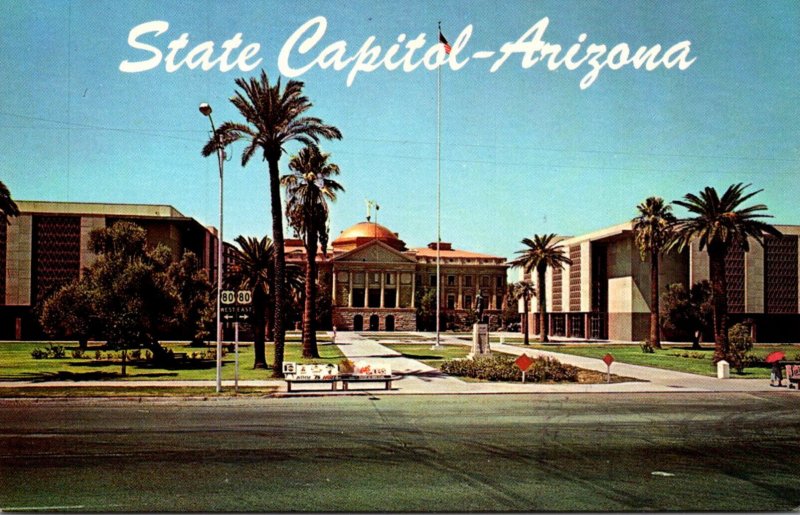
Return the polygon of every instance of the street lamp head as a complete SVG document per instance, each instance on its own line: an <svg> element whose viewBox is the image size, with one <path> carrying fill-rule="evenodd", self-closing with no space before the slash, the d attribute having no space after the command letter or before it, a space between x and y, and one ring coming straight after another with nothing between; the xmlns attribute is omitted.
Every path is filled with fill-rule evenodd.
<svg viewBox="0 0 800 515"><path fill-rule="evenodd" d="M199 106L199 110L204 116L208 116L212 113L212 109L210 105L207 103L201 103Z"/></svg>

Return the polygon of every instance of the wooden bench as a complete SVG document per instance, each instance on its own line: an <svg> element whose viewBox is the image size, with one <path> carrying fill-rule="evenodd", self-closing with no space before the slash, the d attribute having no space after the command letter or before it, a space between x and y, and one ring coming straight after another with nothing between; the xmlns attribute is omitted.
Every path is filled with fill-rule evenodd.
<svg viewBox="0 0 800 515"><path fill-rule="evenodd" d="M788 384L788 389L796 389L800 390L800 362L796 361L782 361L785 367L785 373Z"/></svg>
<svg viewBox="0 0 800 515"><path fill-rule="evenodd" d="M336 391L336 382L338 381L338 377L333 377L331 378L286 378L285 380L287 384L287 392L292 392L292 384L296 383L303 384L311 384L318 383L322 384L329 383L331 384L331 390Z"/></svg>
<svg viewBox="0 0 800 515"><path fill-rule="evenodd" d="M385 390L391 390L392 382L399 379L402 379L402 376L391 375L389 376L366 376L350 374L339 376L342 383L342 389L347 391L350 383L385 383Z"/></svg>

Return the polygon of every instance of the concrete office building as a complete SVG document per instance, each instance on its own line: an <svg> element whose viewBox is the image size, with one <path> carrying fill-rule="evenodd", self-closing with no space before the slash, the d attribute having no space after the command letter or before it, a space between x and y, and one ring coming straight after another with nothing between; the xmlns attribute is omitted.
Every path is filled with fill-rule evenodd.
<svg viewBox="0 0 800 515"><path fill-rule="evenodd" d="M127 221L138 224L146 230L148 244L165 244L177 260L186 249L196 254L211 277L216 275L216 229L205 227L195 220L182 214L170 206L158 205L110 204L63 202L16 201L21 215L10 219L10 225L0 224L0 339L21 339L39 337L31 308L48 294L67 282L79 277L82 269L90 265L97 258L88 248L89 233L94 229L109 226L118 221Z"/></svg>
<svg viewBox="0 0 800 515"><path fill-rule="evenodd" d="M548 322L551 335L580 339L643 341L648 337L650 288L649 260L643 261L635 244L632 226L629 222L580 236L564 238L560 243L573 262L562 270L547 270L546 281ZM730 324L749 319L754 324L757 341L800 341L800 299L798 295L800 272L800 226L777 225L783 238L767 237L763 248L754 240L750 241L750 252L732 248L726 259ZM708 255L695 242L682 253L671 253L663 256L660 265L659 284L662 293L669 284L679 282L688 287L700 281L709 279ZM538 334L538 303L533 298L529 323L531 334Z"/></svg>

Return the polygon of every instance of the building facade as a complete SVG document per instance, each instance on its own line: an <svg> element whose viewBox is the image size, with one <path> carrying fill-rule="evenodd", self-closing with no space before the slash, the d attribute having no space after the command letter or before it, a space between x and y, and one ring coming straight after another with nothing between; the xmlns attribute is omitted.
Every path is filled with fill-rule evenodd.
<svg viewBox="0 0 800 515"><path fill-rule="evenodd" d="M329 277L332 294L332 322L340 330L370 330L375 331L418 330L417 303L422 294L436 288L436 243L431 243L426 247L409 249L396 233L377 223L361 222L343 231L334 239L326 256L318 252L317 261L323 276ZM441 242L440 258L442 329L468 317L474 312L477 295L481 296L486 317L498 316L502 308L506 284L507 263L504 258L455 249L448 243ZM305 261L305 251L300 240L286 239L286 260L302 265Z"/></svg>
<svg viewBox="0 0 800 515"><path fill-rule="evenodd" d="M112 226L116 221L129 221L145 228L148 243L152 245L163 244L170 248L174 259L178 259L186 249L194 252L211 278L216 274L216 229L205 227L195 220L182 214L171 206L157 205L107 204L60 202L16 201L21 215L10 219L10 225L0 224L0 339L19 339L39 337L32 307L60 286L79 277L83 268L92 264L97 257L88 249L89 234L93 229Z"/></svg>
<svg viewBox="0 0 800 515"><path fill-rule="evenodd" d="M642 260L635 244L632 223L625 223L581 236L564 238L560 243L573 262L561 270L548 269L546 276L547 306L550 335L579 339L641 341L646 339L649 331L650 269L649 259ZM726 259L726 270L730 324L747 319L752 322L757 341L800 341L800 297L798 293L800 281L800 226L778 225L783 237L766 237L764 247L754 240L749 241L750 250L731 249ZM659 289L662 294L670 283L680 283L687 287L709 278L708 254L700 249L696 241L682 253L668 253L660 260ZM535 297L531 303L529 326L532 334L538 334L538 305Z"/></svg>

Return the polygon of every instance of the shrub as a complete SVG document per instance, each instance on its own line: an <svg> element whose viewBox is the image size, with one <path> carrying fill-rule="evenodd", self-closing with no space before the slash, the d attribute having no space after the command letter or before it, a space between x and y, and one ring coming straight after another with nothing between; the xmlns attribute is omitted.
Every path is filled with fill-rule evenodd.
<svg viewBox="0 0 800 515"><path fill-rule="evenodd" d="M49 344L43 349L35 348L31 353L32 359L62 359L66 357L66 349L62 346L57 346Z"/></svg>
<svg viewBox="0 0 800 515"><path fill-rule="evenodd" d="M729 356L730 364L739 374L743 373L745 366L745 356L753 347L753 340L750 333L750 327L744 324L738 323L728 329L729 351Z"/></svg>
<svg viewBox="0 0 800 515"><path fill-rule="evenodd" d="M445 361L441 367L442 372L452 375L469 377L493 381L508 381L519 382L522 378L522 373L515 363L516 357L502 354L496 354L490 357L483 357L471 359L459 359ZM536 357L526 373L526 381L537 382L552 381L556 382L567 381L573 382L577 381L578 368L566 365L552 358L542 357Z"/></svg>
<svg viewBox="0 0 800 515"><path fill-rule="evenodd" d="M72 358L77 359L82 359L85 357L84 352L82 349L76 349L71 352L71 354Z"/></svg>
<svg viewBox="0 0 800 515"><path fill-rule="evenodd" d="M102 353L100 350L96 350L94 355L94 359L97 361L101 360L102 358Z"/></svg>
<svg viewBox="0 0 800 515"><path fill-rule="evenodd" d="M56 346L49 343L47 350L49 358L56 359L62 359L66 357L66 352L65 347L61 346Z"/></svg>
<svg viewBox="0 0 800 515"><path fill-rule="evenodd" d="M132 360L140 360L141 358L141 349L135 349L137 350L133 350L130 355Z"/></svg>
<svg viewBox="0 0 800 515"><path fill-rule="evenodd" d="M650 342L648 341L650 340L646 340L642 342L641 342L639 346L643 353L654 353L654 348Z"/></svg>

